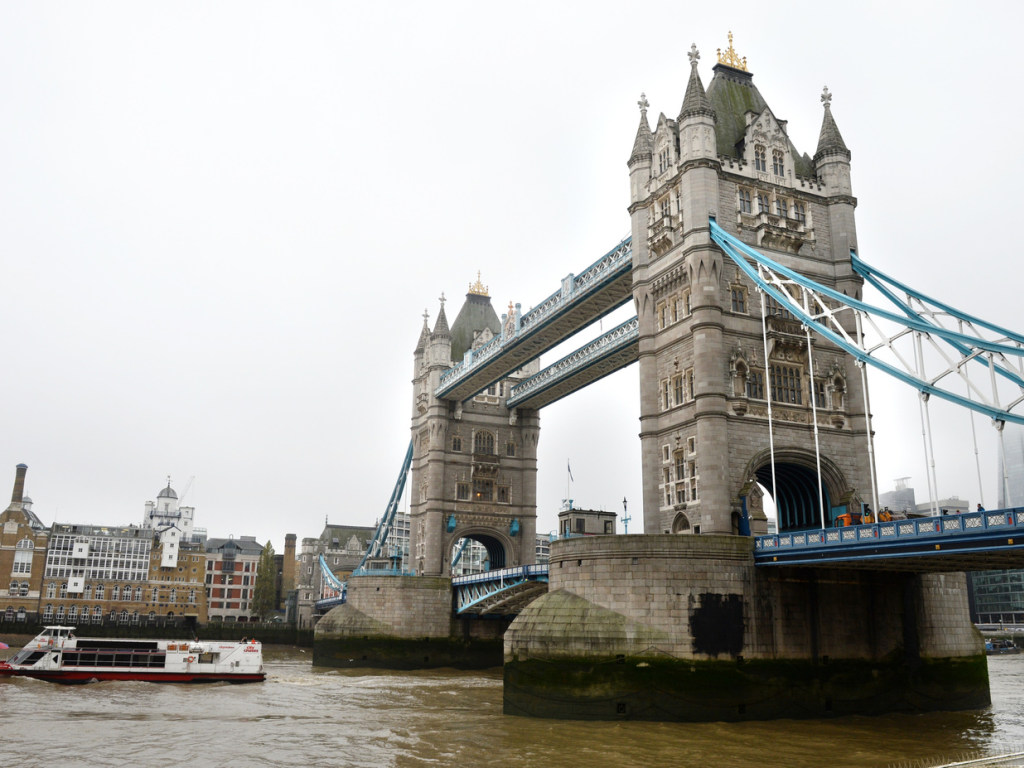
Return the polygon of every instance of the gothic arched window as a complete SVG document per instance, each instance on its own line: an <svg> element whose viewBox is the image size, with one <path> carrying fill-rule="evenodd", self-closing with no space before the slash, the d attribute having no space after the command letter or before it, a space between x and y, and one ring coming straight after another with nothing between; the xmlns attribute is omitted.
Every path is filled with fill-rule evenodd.
<svg viewBox="0 0 1024 768"><path fill-rule="evenodd" d="M492 433L485 431L478 431L474 437L474 453L479 454L493 455L495 452L495 438Z"/></svg>
<svg viewBox="0 0 1024 768"><path fill-rule="evenodd" d="M773 171L775 176L784 176L784 156L782 152L778 150L773 150Z"/></svg>

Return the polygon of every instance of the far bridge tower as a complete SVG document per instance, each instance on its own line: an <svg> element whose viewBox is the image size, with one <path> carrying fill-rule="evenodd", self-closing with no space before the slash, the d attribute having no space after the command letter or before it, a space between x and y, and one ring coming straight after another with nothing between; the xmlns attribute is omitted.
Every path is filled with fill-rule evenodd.
<svg viewBox="0 0 1024 768"><path fill-rule="evenodd" d="M479 275L450 329L441 296L441 308L431 332L426 318L414 355L411 486L409 564L421 576L449 576L455 544L462 538L477 540L487 548L489 569L535 562L537 441L539 436L539 418L537 410L506 408L510 386L538 369L536 361L460 403L435 397L442 373L515 328L518 309L510 304L508 312L499 319Z"/></svg>

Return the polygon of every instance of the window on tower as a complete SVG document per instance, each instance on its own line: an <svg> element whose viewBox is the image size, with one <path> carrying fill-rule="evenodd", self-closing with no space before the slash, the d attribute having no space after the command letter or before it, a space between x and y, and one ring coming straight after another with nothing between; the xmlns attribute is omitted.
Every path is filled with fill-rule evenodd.
<svg viewBox="0 0 1024 768"><path fill-rule="evenodd" d="M495 439L492 433L484 431L478 431L474 437L474 453L479 454L493 455L495 452Z"/></svg>
<svg viewBox="0 0 1024 768"><path fill-rule="evenodd" d="M754 153L755 159L755 170L759 172L767 172L766 148L762 145L755 145Z"/></svg>
<svg viewBox="0 0 1024 768"><path fill-rule="evenodd" d="M764 400L764 376L763 371L755 370L751 370L748 374L746 385L746 389L747 397L753 399Z"/></svg>
<svg viewBox="0 0 1024 768"><path fill-rule="evenodd" d="M739 208L741 213L752 213L752 202L750 190L740 188L739 191Z"/></svg>
<svg viewBox="0 0 1024 768"><path fill-rule="evenodd" d="M670 166L670 148L666 146L659 151L658 158L658 171L659 175L667 171Z"/></svg>
<svg viewBox="0 0 1024 768"><path fill-rule="evenodd" d="M775 176L784 176L784 156L782 152L778 150L773 150L773 171Z"/></svg>
<svg viewBox="0 0 1024 768"><path fill-rule="evenodd" d="M802 404L801 368L795 366L779 365L771 365L771 392L773 401L791 404Z"/></svg>
<svg viewBox="0 0 1024 768"><path fill-rule="evenodd" d="M476 479L474 482L474 499L477 501L484 501L489 502L494 500L494 485L493 481L485 479Z"/></svg>
<svg viewBox="0 0 1024 768"><path fill-rule="evenodd" d="M745 286L733 286L731 289L731 306L733 312L738 313L746 314L747 310L746 299L747 295Z"/></svg>

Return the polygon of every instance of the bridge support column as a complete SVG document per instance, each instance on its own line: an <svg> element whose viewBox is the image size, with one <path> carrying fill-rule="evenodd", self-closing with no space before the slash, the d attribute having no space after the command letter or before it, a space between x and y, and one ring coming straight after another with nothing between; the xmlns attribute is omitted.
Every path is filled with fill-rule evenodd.
<svg viewBox="0 0 1024 768"><path fill-rule="evenodd" d="M653 536L569 538L552 544L549 591L522 611L505 634L505 713L558 718L726 721L981 707L989 702L987 667L982 640L968 620L964 574L906 575L872 571L754 567L751 555L752 539L735 536Z"/></svg>
<svg viewBox="0 0 1024 768"><path fill-rule="evenodd" d="M497 666L501 661L502 636L508 622L492 621L475 621L453 618L451 579L438 577L388 576L357 576L349 578L346 603L333 609L319 621L315 628L313 664L320 666L362 668L409 669L444 667L473 669Z"/></svg>

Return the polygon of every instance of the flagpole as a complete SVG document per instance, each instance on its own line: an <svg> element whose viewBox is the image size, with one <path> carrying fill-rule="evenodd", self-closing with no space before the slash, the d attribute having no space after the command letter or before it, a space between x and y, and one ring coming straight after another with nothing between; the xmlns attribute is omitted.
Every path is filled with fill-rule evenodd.
<svg viewBox="0 0 1024 768"><path fill-rule="evenodd" d="M572 479L571 466L570 460L567 457L567 490L566 499L567 509L572 509L571 484Z"/></svg>

